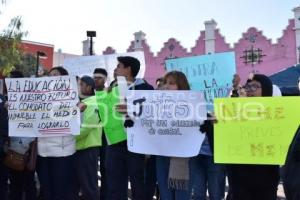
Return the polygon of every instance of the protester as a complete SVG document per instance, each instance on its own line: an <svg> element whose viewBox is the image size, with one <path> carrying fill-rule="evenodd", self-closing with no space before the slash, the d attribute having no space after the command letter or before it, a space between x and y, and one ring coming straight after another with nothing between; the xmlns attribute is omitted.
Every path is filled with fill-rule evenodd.
<svg viewBox="0 0 300 200"><path fill-rule="evenodd" d="M109 144L106 148L106 166L107 190L107 200L123 200L128 199L127 195L128 185L128 175L130 180L131 185L132 199L135 200L145 200L145 179L144 175L145 161L145 155L133 153L128 151L126 139L112 142L112 138L116 137L116 133L105 132L108 143ZM141 79L137 79L136 77L140 69L140 62L136 58L128 56L118 57L118 64L114 71L115 76L124 76L129 85L129 90L153 90L153 87L143 80ZM125 125L129 122L130 121L126 120ZM119 108L119 110L123 108Z"/></svg>
<svg viewBox="0 0 300 200"><path fill-rule="evenodd" d="M106 181L105 168L105 149L107 144L106 140L105 135L106 134L102 133L102 146L99 147L100 168L100 174L101 176L100 181L101 179L100 198L101 200L105 200L106 198L107 185ZM93 78L95 82L95 90L99 92L99 91L103 91L105 88L105 84L107 80L107 72L105 69L101 68L97 68L94 70L93 77ZM103 132L104 130L102 129L101 131Z"/></svg>
<svg viewBox="0 0 300 200"><path fill-rule="evenodd" d="M191 174L191 184L190 191L191 199L197 200L201 200L206 199L207 188L208 190L210 200L220 200L224 198L225 192L225 168L223 165L214 163L213 152L214 151L213 144L213 126L211 121L207 120L203 126L201 131L206 133L206 136L202 144L199 155L191 158L190 162ZM209 114L208 117L212 118L213 116ZM212 124L206 124L210 122Z"/></svg>
<svg viewBox="0 0 300 200"><path fill-rule="evenodd" d="M156 171L156 155L146 155L145 170L145 184L146 192L145 190L146 196L146 200L152 200L154 195L156 196L156 199L160 199L159 188L158 190ZM159 90L164 89L164 82L163 77L156 79L156 90Z"/></svg>
<svg viewBox="0 0 300 200"><path fill-rule="evenodd" d="M156 162L156 166L157 178L160 194L161 200L189 200L190 172L189 162L189 158L177 158L173 157L157 156ZM168 73L164 77L164 84L163 88L167 90L191 90L187 80L185 76L182 72L177 71L173 71Z"/></svg>
<svg viewBox="0 0 300 200"><path fill-rule="evenodd" d="M299 180L300 174L300 126L299 126L297 131L296 132L293 140L290 146L287 156L285 165L282 168L282 174L283 184L285 195L287 200L296 200L300 199L300 189L299 191L300 185L300 178ZM298 83L299 95L300 93L300 79L299 77Z"/></svg>
<svg viewBox="0 0 300 200"><path fill-rule="evenodd" d="M300 172L300 126L299 126L297 131L291 144L288 152L286 162L282 169L282 176L284 192L287 200L296 200L300 199L300 189L299 191L300 185L300 178L299 180Z"/></svg>
<svg viewBox="0 0 300 200"><path fill-rule="evenodd" d="M277 188L279 180L279 165L258 165L236 164L232 164L228 166L230 173L231 184L232 200L277 200ZM272 82L270 80L267 76L260 74L255 74L247 83L245 87L246 92L248 97L268 97L272 96L273 92Z"/></svg>
<svg viewBox="0 0 300 200"><path fill-rule="evenodd" d="M37 171L40 182L42 188L44 200L72 200L74 184L72 177L74 176L73 163L73 155L75 152L75 138L72 134L67 136L40 137L38 139L38 150ZM68 75L68 72L62 67L54 67L49 71L49 76L59 76Z"/></svg>
<svg viewBox="0 0 300 200"><path fill-rule="evenodd" d="M18 200L22 199L24 193L25 199L23 200L34 200L36 199L37 191L34 178L35 172L35 170L31 171L26 168L22 171L18 171L13 169L9 169L9 176L10 184L9 188L10 194L9 196L10 200ZM36 138L26 137L9 137L8 149L20 154L25 155L30 150L30 146L35 139ZM21 71L12 71L10 74L10 78L22 78L24 77Z"/></svg>
<svg viewBox="0 0 300 200"><path fill-rule="evenodd" d="M158 90L162 88L163 88L164 84L164 80L162 76L160 79L159 77L156 81L156 86Z"/></svg>
<svg viewBox="0 0 300 200"><path fill-rule="evenodd" d="M4 148L4 145L8 137L8 112L6 108L5 107L6 101L7 103L6 98L4 95L0 94L0 199L7 200L8 190L8 170L4 164L3 165L3 161L5 156Z"/></svg>
<svg viewBox="0 0 300 200"><path fill-rule="evenodd" d="M241 80L239 75L238 74L234 74L234 76L232 81L233 87L232 85L231 95L229 96L234 97L239 97L241 92L242 88L240 84L240 82Z"/></svg>
<svg viewBox="0 0 300 200"><path fill-rule="evenodd" d="M100 121L98 112L98 108L94 91L95 85L94 81L91 77L87 76L83 76L80 80L81 102L85 104L87 108L82 112L83 117L81 122L80 135L76 136L76 152L74 156L75 180L75 190L76 198L79 191L81 191L83 199L90 200L99 200L100 198L98 190L98 183L97 174L98 162L99 146L101 146L101 132Z"/></svg>
<svg viewBox="0 0 300 200"><path fill-rule="evenodd" d="M100 91L104 90L106 81L107 81L107 71L105 69L101 68L97 68L94 70L93 77L95 83L95 87L96 91Z"/></svg>

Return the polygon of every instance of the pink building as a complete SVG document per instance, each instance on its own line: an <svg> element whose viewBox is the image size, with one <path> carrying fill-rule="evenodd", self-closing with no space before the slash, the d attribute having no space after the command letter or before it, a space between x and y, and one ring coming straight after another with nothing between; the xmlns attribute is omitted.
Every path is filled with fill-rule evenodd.
<svg viewBox="0 0 300 200"><path fill-rule="evenodd" d="M299 60L300 42L300 6L293 9L295 17L288 21L287 27L283 31L282 36L278 39L276 43L272 44L270 39L263 35L262 31L258 30L254 27L250 27L246 32L242 34L242 38L231 47L225 40L224 36L221 35L220 30L216 28L217 24L214 20L206 21L205 24L205 30L201 31L195 45L190 52L180 44L180 43L177 39L171 38L166 42L156 56L151 52L150 47L146 40L144 33L140 31L134 34L135 38L131 43L127 52L144 50L146 66L145 79L154 85L157 78L163 76L165 72L164 62L166 58L200 55L218 52L235 51L237 71L244 82L252 71L270 75L296 64ZM112 47L108 47L102 54L111 54L116 52Z"/></svg>

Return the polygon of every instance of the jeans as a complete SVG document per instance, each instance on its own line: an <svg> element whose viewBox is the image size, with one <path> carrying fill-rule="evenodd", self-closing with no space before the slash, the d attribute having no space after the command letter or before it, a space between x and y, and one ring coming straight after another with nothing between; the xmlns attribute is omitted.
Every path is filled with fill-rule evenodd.
<svg viewBox="0 0 300 200"><path fill-rule="evenodd" d="M169 157L157 156L156 159L156 165L157 179L159 188L160 196L161 200L189 200L189 191L187 190L182 190L170 189L168 186L168 179L169 171L170 159Z"/></svg>
<svg viewBox="0 0 300 200"><path fill-rule="evenodd" d="M194 200L206 200L206 192L208 188L208 191L210 200L220 200L224 198L225 182L225 171L223 165L215 164L213 160L213 156L208 156L199 154L198 156L191 158L190 162L191 172L191 180L192 184L191 188L190 193Z"/></svg>
<svg viewBox="0 0 300 200"><path fill-rule="evenodd" d="M74 169L72 165L73 163L73 155L65 157L44 157L38 156L37 163L37 171L41 186L44 200L74 200Z"/></svg>
<svg viewBox="0 0 300 200"><path fill-rule="evenodd" d="M23 199L23 194L25 194L25 200L36 200L37 198L37 191L34 178L35 171L27 171L27 170L20 172L21 171L10 170L10 183L11 181L10 188L10 200L19 200Z"/></svg>
<svg viewBox="0 0 300 200"><path fill-rule="evenodd" d="M75 180L75 192L76 199L80 190L81 190L83 198L89 200L99 200L100 198L98 188L97 170L98 164L98 157L99 151L98 147L92 147L94 148L90 148L82 150L76 152L74 156Z"/></svg>
<svg viewBox="0 0 300 200"><path fill-rule="evenodd" d="M128 184L128 177L129 175L131 185L132 197L133 200L145 200L145 176L144 178L145 155L140 154L132 153L127 150L127 145L126 141L117 144L106 146L106 159L105 163L107 184L107 200L127 200Z"/></svg>

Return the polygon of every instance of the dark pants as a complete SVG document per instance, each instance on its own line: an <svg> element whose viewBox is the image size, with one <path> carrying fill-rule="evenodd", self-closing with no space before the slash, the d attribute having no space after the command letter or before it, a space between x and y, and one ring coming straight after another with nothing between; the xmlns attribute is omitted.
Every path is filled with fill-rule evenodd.
<svg viewBox="0 0 300 200"><path fill-rule="evenodd" d="M94 148L90 148L83 150L77 151L74 156L75 179L75 195L77 195L81 190L83 198L83 199L90 200L99 200L100 198L98 188L97 170L98 166L98 156L99 152L98 147L92 147Z"/></svg>
<svg viewBox="0 0 300 200"><path fill-rule="evenodd" d="M74 169L72 165L73 163L73 156L61 157L44 157L38 156L37 165L37 171L41 186L44 200L73 200L74 197L72 192L74 187L72 184L74 184Z"/></svg>
<svg viewBox="0 0 300 200"><path fill-rule="evenodd" d="M8 184L7 185L8 177L8 169L4 166L2 162L4 157L4 153L2 152L0 152L0 199L7 200L7 196Z"/></svg>
<svg viewBox="0 0 300 200"><path fill-rule="evenodd" d="M127 146L126 141L114 145L106 146L106 167L107 189L107 200L128 200L127 194L128 188L128 177L129 175L131 186L132 196L132 200L145 200L145 189L144 175L145 155L132 153L127 150Z"/></svg>
<svg viewBox="0 0 300 200"><path fill-rule="evenodd" d="M151 157L146 159L145 176L145 199L148 200L153 200L153 197L155 193L156 187L157 184L155 183L157 182L156 175L156 156L149 156Z"/></svg>
<svg viewBox="0 0 300 200"><path fill-rule="evenodd" d="M227 165L227 169L231 172L229 177L231 182L231 200L277 200L277 188L279 181L279 166L271 165L248 165L230 164L232 165Z"/></svg>
<svg viewBox="0 0 300 200"><path fill-rule="evenodd" d="M300 178L299 180L300 174L300 126L291 144L288 153L285 165L282 168L282 176L283 184L285 195L287 200L296 200L300 199Z"/></svg>
<svg viewBox="0 0 300 200"><path fill-rule="evenodd" d="M277 195L276 190L277 192L277 187L275 188L261 189L256 187L254 188L248 188L246 189L241 187L241 188L236 189L236 186L232 195L232 200L275 200L277 199Z"/></svg>
<svg viewBox="0 0 300 200"><path fill-rule="evenodd" d="M37 198L37 192L34 177L35 172L33 171L23 171L21 172L13 170L10 170L10 200L19 200L23 199L23 194L25 194L25 200L36 200Z"/></svg>
<svg viewBox="0 0 300 200"><path fill-rule="evenodd" d="M105 155L106 157L105 149L107 145L106 138L105 139L105 135L103 132L102 137L102 145L99 149L100 165L100 171L101 179L100 177L101 182L100 195L100 199L102 200L106 200L107 183L106 179L105 164Z"/></svg>

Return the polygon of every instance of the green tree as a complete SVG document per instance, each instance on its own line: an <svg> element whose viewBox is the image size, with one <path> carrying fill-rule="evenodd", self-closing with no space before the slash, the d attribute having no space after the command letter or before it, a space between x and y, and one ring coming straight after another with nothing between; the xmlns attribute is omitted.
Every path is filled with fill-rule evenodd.
<svg viewBox="0 0 300 200"><path fill-rule="evenodd" d="M22 25L21 17L16 17L11 20L11 21L7 29L3 31L0 35L0 71L4 74L6 74L13 70L15 66L21 64L21 59L23 55L23 52L21 47L21 43L22 37L26 35L27 33L22 31L21 29Z"/></svg>

